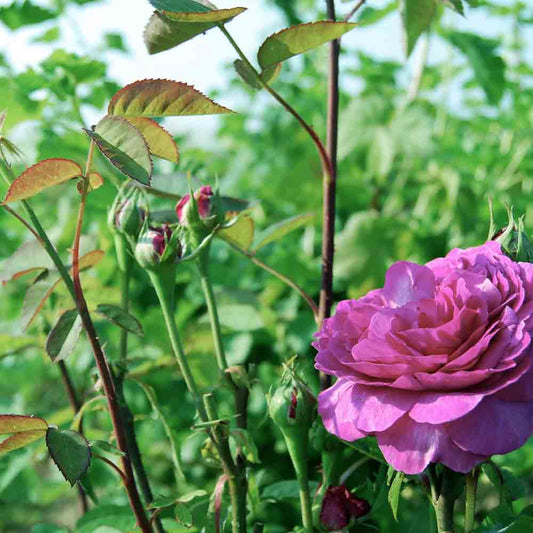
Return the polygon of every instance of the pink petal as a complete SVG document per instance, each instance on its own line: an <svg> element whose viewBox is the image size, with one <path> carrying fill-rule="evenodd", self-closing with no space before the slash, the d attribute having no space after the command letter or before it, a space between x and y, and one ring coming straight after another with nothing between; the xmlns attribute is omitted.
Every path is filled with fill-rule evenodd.
<svg viewBox="0 0 533 533"><path fill-rule="evenodd" d="M418 396L416 403L409 412L409 416L418 423L440 424L454 420L463 416L468 413L478 405L484 397L484 394L438 393L422 394Z"/></svg>
<svg viewBox="0 0 533 533"><path fill-rule="evenodd" d="M465 416L446 425L448 433L454 442L463 450L479 454L488 455L509 453L523 445L533 432L533 402L507 402L492 396L485 398L478 407Z"/></svg>
<svg viewBox="0 0 533 533"><path fill-rule="evenodd" d="M419 300L425 298L433 298L435 289L435 278L433 273L427 267L404 261L393 264L386 273L386 279L383 291L383 296L388 300L388 304L394 307L400 307L410 302Z"/></svg>

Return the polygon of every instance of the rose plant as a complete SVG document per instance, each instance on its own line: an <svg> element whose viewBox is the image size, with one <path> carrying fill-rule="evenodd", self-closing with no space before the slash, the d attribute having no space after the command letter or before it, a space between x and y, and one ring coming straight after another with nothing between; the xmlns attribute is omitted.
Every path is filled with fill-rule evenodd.
<svg viewBox="0 0 533 533"><path fill-rule="evenodd" d="M205 0L149 0L155 10L143 34L149 53L163 52L209 30L218 29L236 52L235 71L252 90L265 90L297 122L315 147L323 176L322 261L320 289L310 294L296 281L257 257L259 250L308 223L312 215L298 215L271 225L257 235L250 201L223 196L218 183L194 189L189 174L188 195L159 190L153 183L155 157L178 165L181 156L174 138L158 121L167 117L232 114L230 110L183 82L166 79L143 79L126 85L111 97L105 116L85 132L89 148L85 164L62 156L44 159L17 175L9 155L20 155L13 143L0 136L0 169L8 188L1 206L29 230L52 262L34 279L25 302L26 327L31 325L61 280L67 289L70 309L63 310L48 329L45 352L59 367L75 414L70 429L56 428L43 418L16 414L0 414L0 455L44 438L50 456L70 485L77 485L86 519L91 516L87 496L98 506L91 482L92 462L98 460L120 477L136 531L165 533L170 513L184 531L278 532L262 506L281 497L274 490L259 492L258 480L271 472L258 472L260 460L252 433L267 424L284 439L277 444L294 480L278 480L291 499L298 498L301 523L294 531L371 530L379 520L381 494L386 493L395 519L403 486L417 487L434 504L438 533L451 532L457 525L454 503L465 496L464 531L470 533L476 528L476 488L481 469L503 487L504 474L490 458L519 449L533 433L533 270L531 245L525 236L523 218L516 225L511 213L508 228L481 246L455 250L424 265L403 261L394 263L387 272L384 286L358 299L342 300L330 317L334 302L333 268L336 203L340 38L357 25L350 22L365 2L357 2L342 20L336 16L334 0L326 0L327 20L293 25L267 37L258 50L256 67L244 53L226 26L246 8L219 9ZM255 364L231 361L224 329L228 325L212 281L213 248L225 245L296 291L319 327L315 342L317 378L303 357L287 355L284 371L268 393L268 414L257 428L250 426L251 400L262 377ZM191 436L201 435L202 449L193 460L206 462L215 474L213 487L195 487L192 480L182 480L179 445L151 386L142 380L129 349L129 334L151 335L131 313L131 287L133 279L154 289L144 293L157 301L171 351L195 413ZM80 274L98 263L105 254L100 250L80 253L87 206L95 190L106 185L105 172L125 179L109 209L108 226L114 242L121 302L91 305ZM311 125L272 85L286 60L329 42L328 129L325 143ZM139 386L163 423L176 473L177 487L171 495L155 498L126 391L130 385ZM189 263L202 290L217 382L205 387L182 339L182 315L188 312L185 296L176 290L176 281ZM74 182L79 205L69 259L64 261L28 200L47 189ZM98 375L95 394L81 405L66 362L84 330ZM442 6L432 1L421 7L407 0L401 2L407 53L440 16ZM104 441L86 438L93 428L86 424L86 412L105 399L113 433ZM108 349L94 322L96 313L121 328L119 347ZM367 461L373 465L366 479L349 482ZM40 269L23 267L6 282ZM317 472L310 466L318 457L320 477L314 488ZM462 0L445 3L462 13ZM511 526L528 515L505 517ZM9 206L18 202L23 215Z"/></svg>

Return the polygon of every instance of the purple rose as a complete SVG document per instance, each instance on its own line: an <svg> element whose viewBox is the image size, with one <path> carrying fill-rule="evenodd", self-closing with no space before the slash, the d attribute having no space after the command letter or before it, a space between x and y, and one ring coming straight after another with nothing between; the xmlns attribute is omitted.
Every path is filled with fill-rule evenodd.
<svg viewBox="0 0 533 533"><path fill-rule="evenodd" d="M533 432L533 378L531 340L530 333L533 327L533 264L514 262L503 254L498 243L489 242L479 247L453 250L446 257L434 260L423 266L408 262L397 262L388 270L384 288L372 291L360 299L340 302L333 317L326 320L313 345L318 351L315 367L338 378L337 382L319 395L319 412L328 431L349 442L374 434L387 461L396 469L409 474L421 473L429 463L442 463L455 471L466 472L493 454L505 454L522 446Z"/></svg>

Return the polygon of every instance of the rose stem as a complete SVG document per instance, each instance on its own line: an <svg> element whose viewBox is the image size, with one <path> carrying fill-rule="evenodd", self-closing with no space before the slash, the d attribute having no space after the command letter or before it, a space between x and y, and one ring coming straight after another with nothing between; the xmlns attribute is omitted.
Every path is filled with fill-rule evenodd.
<svg viewBox="0 0 533 533"><path fill-rule="evenodd" d="M148 476L143 461L136 434L133 414L130 409L124 397L123 386L124 379L127 372L128 348L128 331L121 327L120 332L119 359L120 365L115 381L118 398L121 409L131 462L146 504L153 502L153 495ZM127 241L120 235L116 235L115 244L117 258L120 254L122 260L119 262L121 293L121 308L129 314L130 308L130 290L131 274L133 266L133 256L129 253ZM160 518L152 512L152 523L158 533L165 533Z"/></svg>
<svg viewBox="0 0 533 533"><path fill-rule="evenodd" d="M473 470L465 475L466 492L465 503L465 512L464 533L470 533L474 530L475 524L476 499L478 476L479 472L475 467Z"/></svg>
<svg viewBox="0 0 533 533"><path fill-rule="evenodd" d="M55 265L72 297L75 301L74 289L72 280L67 270L29 203L23 199L22 204L27 214L34 224L35 228L27 221L7 206L3 206L6 211L11 214L27 227L37 240L43 247ZM78 395L67 367L64 361L60 361L58 364L66 392L74 414L78 412L81 406ZM0 156L0 168L2 176L8 185L16 178L10 166ZM83 513L87 512L88 508L88 502L85 492L79 484L78 489L80 503Z"/></svg>
<svg viewBox="0 0 533 533"><path fill-rule="evenodd" d="M182 376L195 404L200 420L205 423L219 419L215 412L216 407L211 400L204 405L194 378L189 366L179 335L174 316L174 292L175 265L159 266L159 271L147 270L158 298L167 328L173 352L177 360ZM228 477L228 482L232 504L232 533L246 533L246 513L241 511L242 503L240 499L239 478L237 468L232 457L227 438L215 427L208 433L219 454L225 473Z"/></svg>
<svg viewBox="0 0 533 533"><path fill-rule="evenodd" d="M210 247L208 246L201 254L197 260L197 264L200 275L202 287L208 310L217 361L220 371L229 383L233 391L236 417L236 424L239 429L247 429L247 413L249 392L246 386L240 386L235 383L228 372L228 365L224 347L216 301L209 274L209 255ZM237 492L233 494L231 480L228 480L232 505L237 513L236 520L246 529L246 521L247 509L246 505L247 499L246 459L240 448L237 449L236 466L237 479L236 488Z"/></svg>
<svg viewBox="0 0 533 533"><path fill-rule="evenodd" d="M89 176L94 150L94 142L91 141L84 175L83 184L74 240L72 248L73 264L72 269L74 289L76 298L76 305L92 349L107 401L118 449L124 454L121 458L124 475L124 484L132 510L139 526L144 533L152 533L152 529L145 512L138 492L130 458L128 454L127 439L115 385L109 365L98 339L98 336L90 315L82 288L80 277L79 262L80 240L89 185Z"/></svg>

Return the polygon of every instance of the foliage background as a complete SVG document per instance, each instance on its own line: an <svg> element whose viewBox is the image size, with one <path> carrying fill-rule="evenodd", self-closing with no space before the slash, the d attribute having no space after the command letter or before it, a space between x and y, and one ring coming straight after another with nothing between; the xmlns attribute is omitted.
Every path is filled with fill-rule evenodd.
<svg viewBox="0 0 533 533"><path fill-rule="evenodd" d="M399 259L423 262L446 253L451 247L481 244L488 231L488 198L492 196L498 225L506 224L505 202L533 219L533 118L532 7L521 1L484 2L464 19L447 10L432 29L427 63L419 80L416 76L425 62L423 41L407 63L383 58L382 49L392 46L386 24L399 24L395 3L370 2L360 15L362 36L374 32L370 42L385 42L371 51L355 31L344 42L335 282L336 300L360 295L382 284L387 266ZM219 120L196 118L186 124L166 123L177 136L182 156L180 165L160 164L156 185L178 194L185 190L185 172L190 170L198 183L212 183L217 175L224 194L258 201L251 212L259 228L299 213L316 212L314 223L261 251L261 259L299 282L311 295L318 295L321 194L320 166L312 145L293 119L265 95L245 88L227 63L210 94L242 113ZM0 6L0 20L9 39L0 55L0 106L9 112L4 133L23 146L25 154L17 169L47 157L67 157L83 162L88 142L79 127L103 113L103 107L120 85L108 71L118 54L128 54L128 41L118 33L105 34L101 42L64 48L60 28L71 21L83 24L84 10L106 5L92 0L52 0L40 3L27 0ZM253 508L255 518L267 520L266 532L286 532L298 524L297 504L282 439L266 418L266 394L279 375L281 363L298 353L308 370L306 377L316 386L310 341L315 328L311 314L297 296L221 243L215 246L215 279L230 363L247 363L257 375L250 402L251 427L260 462L253 466L251 494L267 497ZM173 362L156 300L142 272L137 270L133 288L133 311L141 320L147 336L131 339L132 376L153 387L179 444L186 482L173 470L167 437L159 419L138 384L129 380L126 392L136 417L140 443L157 494L169 495L195 488L213 490L217 474L201 451L203 435L189 435L194 412ZM101 525L130 529L131 519L121 490L112 473L95 463L90 474L101 503L89 520L78 522L76 492L69 489L47 457L43 444L0 458L0 531L7 533L91 532ZM61 288L50 300L36 323L23 334L19 322L23 294L31 280L26 277L4 284L0 312L0 412L35 414L67 428L73 418L55 369L41 348L55 315L70 304ZM373 504L372 513L356 530L429 532L430 508L413 482L404 484L398 522L394 521L383 486L386 469L355 450L345 450L345 469L359 464L346 483ZM107 183L91 195L86 222L86 248L97 247L107 252L105 260L83 278L90 305L119 302L119 290L106 214L121 178L101 158L96 162ZM193 268L184 265L178 276L178 318L191 362L205 390L218 385L205 309ZM286 64L275 86L322 135L325 128L326 50L322 49ZM71 243L78 192L65 184L38 197L33 204L65 258ZM532 444L495 462L505 467L516 512L533 501ZM321 1L262 0L250 8L288 25L325 16ZM85 399L95 395L93 362L87 346L82 342L68 364ZM11 62L10 40L22 33L46 49L45 59L27 68ZM17 221L1 211L0 258L6 260L29 237ZM105 412L96 409L88 415L86 426L90 439L108 440L110 429ZM118 329L99 321L98 328L111 360L118 344ZM498 504L496 490L482 477L480 515ZM193 56L203 38L164 54L169 65L183 53ZM502 28L489 38L468 18L482 16L489 28ZM190 73L170 70L158 75L191 82ZM315 454L311 467L314 481L319 481L319 456ZM172 208L169 200L153 199L153 208ZM262 38L247 34L246 39L259 45ZM138 68L136 78L153 75ZM264 36L276 28L264 27Z"/></svg>

